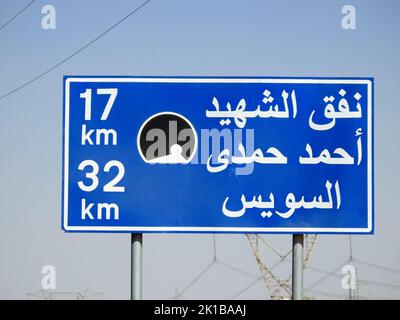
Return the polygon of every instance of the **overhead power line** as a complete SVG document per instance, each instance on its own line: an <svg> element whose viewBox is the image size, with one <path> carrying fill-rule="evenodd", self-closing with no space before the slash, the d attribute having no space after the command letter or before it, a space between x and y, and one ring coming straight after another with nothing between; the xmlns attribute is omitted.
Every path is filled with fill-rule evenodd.
<svg viewBox="0 0 400 320"><path fill-rule="evenodd" d="M331 276L336 274L338 270L340 270L344 264L345 265L348 261L349 260L346 260L334 269L332 271L328 272L322 277L316 281L311 285L304 289L306 291L312 289L318 285L323 282Z"/></svg>
<svg viewBox="0 0 400 320"><path fill-rule="evenodd" d="M2 25L0 26L0 30L2 30L4 28L15 19L21 14L35 2L37 0L33 0L31 1L11 18Z"/></svg>
<svg viewBox="0 0 400 320"><path fill-rule="evenodd" d="M90 46L105 35L111 31L141 9L147 4L153 0L147 0L121 19L116 22L111 26L93 39L83 46L62 60L41 73L30 80L22 84L16 88L8 92L1 96L0 95L0 100L5 98L15 93L37 80L46 75L75 56Z"/></svg>
<svg viewBox="0 0 400 320"><path fill-rule="evenodd" d="M285 258L293 251L291 250L287 253L284 255L281 254L270 245L260 234L259 238L261 241L262 242L274 253L281 258L282 261L286 259Z"/></svg>
<svg viewBox="0 0 400 320"><path fill-rule="evenodd" d="M347 297L346 295L342 294L335 293L331 292L318 290L312 289L307 291L309 292L309 293L318 295L323 296L339 299L346 299Z"/></svg>
<svg viewBox="0 0 400 320"><path fill-rule="evenodd" d="M232 265L222 261L218 259L217 258L216 263L226 268L231 270L248 277L254 278L258 278L258 276L246 271Z"/></svg>
<svg viewBox="0 0 400 320"><path fill-rule="evenodd" d="M259 281L263 279L263 277L261 276L259 276L250 283L251 284L246 285L246 287L242 289L230 298L230 300L234 300L236 299L251 288L256 285Z"/></svg>
<svg viewBox="0 0 400 320"><path fill-rule="evenodd" d="M182 290L176 295L178 298L180 297L187 291L198 281L210 270L213 265L215 265L216 261L212 260L194 279Z"/></svg>
<svg viewBox="0 0 400 320"><path fill-rule="evenodd" d="M384 287L395 289L400 289L400 285L387 283L377 281L362 279L358 279L359 283L369 285L379 286Z"/></svg>

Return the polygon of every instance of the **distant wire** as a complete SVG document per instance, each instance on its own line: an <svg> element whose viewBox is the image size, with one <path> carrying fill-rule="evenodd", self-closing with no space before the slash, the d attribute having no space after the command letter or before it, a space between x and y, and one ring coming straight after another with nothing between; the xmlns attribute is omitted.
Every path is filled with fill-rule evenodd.
<svg viewBox="0 0 400 320"><path fill-rule="evenodd" d="M128 14L119 20L107 29L82 47L77 50L70 55L59 62L38 75L30 80L24 83L16 88L1 96L0 95L0 100L5 98L11 95L27 86L37 80L44 76L69 60L73 57L81 52L90 46L109 32L111 31L131 16L137 12L147 4L153 0L147 0Z"/></svg>
<svg viewBox="0 0 400 320"><path fill-rule="evenodd" d="M361 264L374 268L376 268L390 272L396 273L400 273L400 270L393 269L385 266L379 265L365 261L354 258L353 257L353 261L354 261Z"/></svg>
<svg viewBox="0 0 400 320"><path fill-rule="evenodd" d="M4 28L16 18L21 14L37 0L33 0L30 2L23 8L11 18L6 22L2 25L0 27L0 31Z"/></svg>
<svg viewBox="0 0 400 320"><path fill-rule="evenodd" d="M189 284L184 287L184 289L177 293L174 298L177 299L184 296L182 295L187 291L205 275L215 264L218 264L226 268L241 274L245 276L253 278L259 280L260 278L258 276L246 271L220 260L217 256L217 252L216 237L217 236L213 235L213 241L212 245L213 249L213 257L211 261L209 263Z"/></svg>
<svg viewBox="0 0 400 320"><path fill-rule="evenodd" d="M290 250L286 255L282 255L276 250L261 236L259 236L259 239L274 253L282 259L280 260L284 260L292 251Z"/></svg>
<svg viewBox="0 0 400 320"><path fill-rule="evenodd" d="M310 266L307 267L307 268L314 271L325 274L329 274L329 276L334 276L340 278L344 277L342 276L344 275L334 272L330 272L316 267Z"/></svg>
<svg viewBox="0 0 400 320"><path fill-rule="evenodd" d="M224 267L241 274L246 276L248 277L257 278L258 276L246 271L229 264L218 259L216 262Z"/></svg>
<svg viewBox="0 0 400 320"><path fill-rule="evenodd" d="M400 289L400 285L396 284L392 284L383 282L376 281L363 279L358 277L357 281L362 284L378 286L380 286L395 289ZM307 267L311 270L322 273L326 275L327 276L322 279L324 280L330 276L334 276L338 278L342 278L344 276L336 272L331 272L324 270L311 266ZM318 284L314 284L307 289L305 290L308 290L317 285Z"/></svg>
<svg viewBox="0 0 400 320"><path fill-rule="evenodd" d="M348 262L348 260L346 260L334 269L332 271L325 273L327 274L316 281L311 285L309 287L305 288L305 291L309 290L313 288L323 282L331 276L336 274L336 273L344 264Z"/></svg>
<svg viewBox="0 0 400 320"><path fill-rule="evenodd" d="M365 295L361 295L357 296L361 299L367 299L365 300L374 299L376 300L377 299L392 300L396 299L396 300L399 298L384 296L379 295L371 294L373 295L367 294Z"/></svg>
<svg viewBox="0 0 400 320"><path fill-rule="evenodd" d="M213 261L222 266L236 272L246 276L255 278L257 276L251 273L236 267L230 264L220 260L221 259L217 258L217 249L216 236L214 233L212 237L213 239Z"/></svg>
<svg viewBox="0 0 400 320"><path fill-rule="evenodd" d="M249 284L244 288L240 290L240 291L230 298L230 300L234 300L240 296L251 288L259 282L259 281L264 278L262 276L258 277Z"/></svg>
<svg viewBox="0 0 400 320"><path fill-rule="evenodd" d="M312 289L313 290L308 290L309 293L313 294L313 293L317 295L331 297L341 299L348 299L347 295L343 294L336 293L318 290ZM371 295L361 295L357 297L359 298L358 299L364 300L377 299L383 299L387 300L394 299L396 298L391 297Z"/></svg>
<svg viewBox="0 0 400 320"><path fill-rule="evenodd" d="M303 290L311 293L338 298L346 298L346 295L335 294L335 293L312 289L332 276L340 278L344 277L337 272L343 265L352 261L372 267L392 272L400 273L400 271L380 265L375 264L353 258L351 254L349 258L337 267L331 271L327 271L313 266L308 266L309 269L323 274L325 275L313 283L313 284ZM257 276L222 261L217 258L216 251L216 246L215 235L213 238L213 251L214 255L213 259L205 269L178 294L178 298L180 296L196 283L211 268L213 264L218 264L244 275L255 278L252 281L232 297L231 299L235 299L251 288L261 280L264 276ZM291 259L286 257L291 253L291 250L284 255L281 254L276 250L261 237L258 238L275 254L280 257L281 261L278 262L269 269L271 271L273 270L283 262L291 263ZM400 289L400 285L362 279L357 280L359 284L379 286L395 289ZM359 296L359 298L366 299L372 299L375 297L367 296ZM288 281L291 277L290 275L286 281ZM384 298L383 296L378 298Z"/></svg>
<svg viewBox="0 0 400 320"><path fill-rule="evenodd" d="M372 285L385 287L395 289L400 289L400 285L386 283L377 281L361 279L358 279L358 282L362 284Z"/></svg>
<svg viewBox="0 0 400 320"><path fill-rule="evenodd" d="M399 299L394 297L378 296L374 295L372 296L358 296L359 300L397 300Z"/></svg>
<svg viewBox="0 0 400 320"><path fill-rule="evenodd" d="M290 249L281 259L281 261L285 261L290 254L292 253L292 249Z"/></svg>
<svg viewBox="0 0 400 320"><path fill-rule="evenodd" d="M312 289L332 276L339 278L341 278L344 276L337 272L344 264L352 261L361 264L371 267L380 269L386 271L396 273L400 273L400 270L393 269L388 267L353 258L351 247L350 243L350 255L348 259L338 267L331 271L327 271L313 266L308 266L308 269L324 274L324 276L319 279L307 288L306 287L305 291L318 291ZM378 286L390 288L395 289L400 289L400 285L387 283L376 281L368 280L359 278L358 282L362 284ZM283 256L261 237L258 238L275 254L281 258L281 261L290 263L292 259L286 259L291 252L290 250L286 255ZM276 263L278 264L273 267L276 267L280 263ZM292 278L290 274L289 279ZM367 296L363 298L368 298Z"/></svg>
<svg viewBox="0 0 400 320"><path fill-rule="evenodd" d="M212 260L194 279L181 291L177 294L178 299L181 296L188 290L199 280L207 273L216 262L215 260Z"/></svg>
<svg viewBox="0 0 400 320"><path fill-rule="evenodd" d="M276 262L273 266L268 268L271 272L275 270L276 268L282 264L282 261L277 261L279 262Z"/></svg>
<svg viewBox="0 0 400 320"><path fill-rule="evenodd" d="M342 299L345 299L347 297L346 295L334 293L325 291L317 290L311 289L313 290L307 290L308 292L312 294L313 293L319 295L330 297Z"/></svg>
<svg viewBox="0 0 400 320"><path fill-rule="evenodd" d="M369 284L373 284L379 286L379 285L384 286L395 288L397 289L400 288L400 285L391 284L380 282L370 280L362 279L357 280L362 283ZM357 259L353 258L352 261L358 262L358 263L367 265L368 266L378 268L386 271L395 272L395 273L400 272L400 271L385 267L366 262L361 261ZM326 274L329 274L330 276L343 277L343 275L336 273L329 272L325 270L316 267L310 266L308 268L315 271Z"/></svg>

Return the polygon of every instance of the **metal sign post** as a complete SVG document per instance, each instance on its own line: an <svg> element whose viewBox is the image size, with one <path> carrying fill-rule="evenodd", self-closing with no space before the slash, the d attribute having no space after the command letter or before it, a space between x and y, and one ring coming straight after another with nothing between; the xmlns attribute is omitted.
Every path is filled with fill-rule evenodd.
<svg viewBox="0 0 400 320"><path fill-rule="evenodd" d="M143 237L143 233L132 233L131 236L131 300L142 300L142 257Z"/></svg>
<svg viewBox="0 0 400 320"><path fill-rule="evenodd" d="M303 258L304 238L304 234L293 234L292 260L292 300L303 300Z"/></svg>

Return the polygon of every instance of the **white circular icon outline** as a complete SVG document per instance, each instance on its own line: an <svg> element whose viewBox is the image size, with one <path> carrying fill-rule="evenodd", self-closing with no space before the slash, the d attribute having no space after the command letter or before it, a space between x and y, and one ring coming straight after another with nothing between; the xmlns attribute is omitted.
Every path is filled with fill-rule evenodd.
<svg viewBox="0 0 400 320"><path fill-rule="evenodd" d="M164 111L152 115L144 121L139 129L137 136L137 148L141 157L144 162L151 164L187 164L191 162L196 153L198 144L198 140L197 133L191 121L181 114L175 112L169 111ZM194 134L194 149L192 153L189 158L184 161L186 162L159 162L152 160L147 160L145 156L143 154L140 145L140 137L144 128L148 122L157 117L161 115L173 115L178 117L182 119L188 123ZM176 145L171 146L172 147Z"/></svg>

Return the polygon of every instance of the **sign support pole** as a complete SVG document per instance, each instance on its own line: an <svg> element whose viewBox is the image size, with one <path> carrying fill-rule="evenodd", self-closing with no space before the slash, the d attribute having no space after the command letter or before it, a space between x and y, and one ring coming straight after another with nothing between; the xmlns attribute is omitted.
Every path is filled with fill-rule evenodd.
<svg viewBox="0 0 400 320"><path fill-rule="evenodd" d="M293 234L292 260L292 300L303 300L303 258L304 238L304 234Z"/></svg>
<svg viewBox="0 0 400 320"><path fill-rule="evenodd" d="M142 300L142 259L143 237L143 233L132 233L131 236L131 300Z"/></svg>

